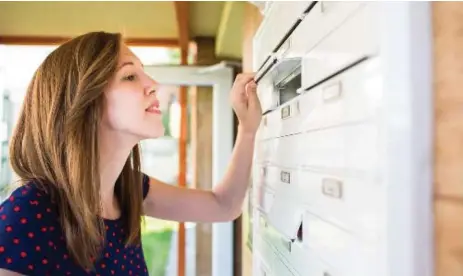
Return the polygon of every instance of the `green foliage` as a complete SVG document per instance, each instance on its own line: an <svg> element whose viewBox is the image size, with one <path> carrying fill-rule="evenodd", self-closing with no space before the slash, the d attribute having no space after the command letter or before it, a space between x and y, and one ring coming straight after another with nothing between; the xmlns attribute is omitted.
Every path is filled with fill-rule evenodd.
<svg viewBox="0 0 463 276"><path fill-rule="evenodd" d="M173 64L179 64L180 62L180 49L178 48L168 48L169 57L170 57L172 65Z"/></svg>
<svg viewBox="0 0 463 276"><path fill-rule="evenodd" d="M162 121L165 131L165 136L171 137L170 124L170 107L171 107L169 103L167 110L164 112L163 113L162 117Z"/></svg>
<svg viewBox="0 0 463 276"><path fill-rule="evenodd" d="M150 276L164 276L166 270L171 243L172 233L171 229L166 228L155 231L144 232L142 235L142 240L144 255Z"/></svg>

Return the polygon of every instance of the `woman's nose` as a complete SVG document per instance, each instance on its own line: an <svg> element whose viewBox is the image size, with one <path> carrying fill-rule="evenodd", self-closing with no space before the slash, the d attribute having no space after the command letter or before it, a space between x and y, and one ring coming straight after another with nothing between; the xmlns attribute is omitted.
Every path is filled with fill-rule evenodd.
<svg viewBox="0 0 463 276"><path fill-rule="evenodd" d="M156 92L156 86L153 86L145 88L145 94L149 96L149 95L157 93Z"/></svg>
<svg viewBox="0 0 463 276"><path fill-rule="evenodd" d="M152 94L154 94L156 92L158 85L158 83L153 79L149 76L147 74L147 79L145 85L145 92L147 95Z"/></svg>

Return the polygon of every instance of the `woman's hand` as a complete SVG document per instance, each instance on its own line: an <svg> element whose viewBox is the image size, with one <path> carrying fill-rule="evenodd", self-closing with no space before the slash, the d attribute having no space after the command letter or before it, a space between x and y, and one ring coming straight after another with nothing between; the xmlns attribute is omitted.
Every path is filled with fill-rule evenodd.
<svg viewBox="0 0 463 276"><path fill-rule="evenodd" d="M233 85L231 92L231 103L239 122L239 130L247 134L255 134L260 124L262 116L262 108L256 92L257 85L254 81L255 73L249 74L238 74Z"/></svg>
<svg viewBox="0 0 463 276"><path fill-rule="evenodd" d="M148 195L144 203L144 210L147 215L167 220L202 222L210 222L229 221L235 219L241 214L243 202L249 185L252 165L256 133L261 121L262 113L261 106L256 93L256 85L253 79L255 74L239 74L236 79L232 88L230 97L232 106L239 120L239 132L236 138L229 164L222 180L215 184L212 191L197 189L186 189L162 183L155 179L151 179Z"/></svg>

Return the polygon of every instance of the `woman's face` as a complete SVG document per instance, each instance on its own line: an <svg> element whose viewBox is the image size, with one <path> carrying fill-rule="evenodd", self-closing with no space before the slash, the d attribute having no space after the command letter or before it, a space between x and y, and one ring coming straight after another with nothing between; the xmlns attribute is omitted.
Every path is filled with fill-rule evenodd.
<svg viewBox="0 0 463 276"><path fill-rule="evenodd" d="M157 83L146 74L140 61L130 50L127 46L123 44L121 50L121 54L116 72L110 81L105 93L105 99L102 124L104 129L108 129L115 134L124 134L121 136L126 136L133 137L139 140L150 138L156 138L164 135L164 128L162 122L162 115L159 106L159 102L156 95Z"/></svg>

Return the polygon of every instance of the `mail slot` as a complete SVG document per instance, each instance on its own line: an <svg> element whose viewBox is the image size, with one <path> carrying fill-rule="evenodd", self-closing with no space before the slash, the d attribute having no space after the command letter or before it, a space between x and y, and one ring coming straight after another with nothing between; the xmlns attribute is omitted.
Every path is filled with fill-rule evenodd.
<svg viewBox="0 0 463 276"><path fill-rule="evenodd" d="M292 100L299 95L298 91L301 87L301 58L294 58L289 60L283 60L280 66L277 66L273 73L273 77L275 85L275 89L279 92L279 105L282 105Z"/></svg>
<svg viewBox="0 0 463 276"><path fill-rule="evenodd" d="M261 73L258 78L259 81L257 90L259 98L261 102L263 112L268 113L274 111L279 106L289 101L298 95L297 91L301 88L301 57L289 58L280 60L276 59L272 59Z"/></svg>

